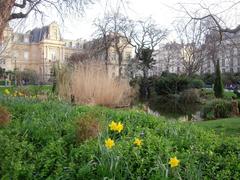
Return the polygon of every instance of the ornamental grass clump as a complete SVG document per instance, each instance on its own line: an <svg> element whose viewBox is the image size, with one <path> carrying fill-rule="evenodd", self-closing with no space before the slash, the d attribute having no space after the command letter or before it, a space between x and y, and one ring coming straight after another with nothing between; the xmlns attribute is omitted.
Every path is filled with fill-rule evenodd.
<svg viewBox="0 0 240 180"><path fill-rule="evenodd" d="M61 67L57 74L57 89L59 96L69 100L74 96L74 102L78 104L103 105L109 107L122 107L129 106L132 99L132 91L130 86L127 80L115 77L113 77L110 70L107 72L105 67L102 63L94 61L90 61L87 63L82 63L76 64L74 68L68 67Z"/></svg>
<svg viewBox="0 0 240 180"><path fill-rule="evenodd" d="M2 126L8 124L10 121L10 114L6 108L1 106L0 107L0 126Z"/></svg>

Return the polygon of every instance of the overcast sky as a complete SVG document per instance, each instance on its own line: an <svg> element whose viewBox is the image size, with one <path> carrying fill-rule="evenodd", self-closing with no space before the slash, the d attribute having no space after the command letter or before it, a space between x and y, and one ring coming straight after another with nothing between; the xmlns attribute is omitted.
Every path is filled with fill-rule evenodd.
<svg viewBox="0 0 240 180"><path fill-rule="evenodd" d="M221 12L231 7L233 1L237 1L238 0L233 0L229 3L230 0L124 0L128 2L124 4L124 8L122 4L122 12L127 15L131 18L136 19L140 19L151 16L160 26L173 30L173 23L187 15L180 4L184 5L184 6L188 11L193 12L197 9L200 9L199 3L206 7L210 7L211 12L216 12L223 17L228 26L233 26L237 24L235 23L240 23L238 13L239 6L236 6L229 11L225 12ZM61 18L52 11L47 12L48 17L46 17L41 21L32 20L29 18L25 23L25 29L33 28L37 26L47 25L53 21L57 21L60 25L61 23L62 34L65 39L76 39L80 38L87 39L91 39L94 31L94 27L92 26L93 20L97 17L102 17L105 11L116 8L121 0L99 0L94 4L89 6L85 12L85 16L77 18L73 16L64 18L64 23L62 23ZM172 33L169 38L172 40L174 39L174 33ZM206 11L200 13L204 14Z"/></svg>

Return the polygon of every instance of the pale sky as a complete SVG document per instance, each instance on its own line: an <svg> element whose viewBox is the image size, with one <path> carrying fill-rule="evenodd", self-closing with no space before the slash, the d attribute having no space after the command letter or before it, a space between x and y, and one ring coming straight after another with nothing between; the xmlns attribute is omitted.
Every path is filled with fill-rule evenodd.
<svg viewBox="0 0 240 180"><path fill-rule="evenodd" d="M240 5L233 8L232 7L232 11L226 11L229 13L221 12L231 7L233 1L237 1L238 0L233 0L229 3L230 0L124 0L129 2L126 3L122 9L122 12L128 16L133 19L139 19L146 18L150 16L156 21L156 23L165 28L172 30L173 29L173 23L187 15L184 10L179 3L183 4L186 9L191 12L195 11L196 9L200 9L199 2L206 7L210 7L211 12L216 12L226 20L228 26L233 26L237 23L240 23L238 11ZM53 21L57 21L61 25L62 33L63 38L68 39L76 39L80 38L87 39L91 39L94 32L94 27L92 26L93 20L97 17L102 17L105 11L112 9L118 6L119 0L99 0L94 4L89 6L85 12L85 15L82 17L69 17L64 18L64 24L61 20L57 14L52 11L48 11L46 15L49 15L42 20L35 21L30 18L25 22L25 27L23 31L51 23ZM174 41L174 33L172 33L169 38ZM202 14L206 13L206 11L198 13ZM106 3L108 8L106 10Z"/></svg>

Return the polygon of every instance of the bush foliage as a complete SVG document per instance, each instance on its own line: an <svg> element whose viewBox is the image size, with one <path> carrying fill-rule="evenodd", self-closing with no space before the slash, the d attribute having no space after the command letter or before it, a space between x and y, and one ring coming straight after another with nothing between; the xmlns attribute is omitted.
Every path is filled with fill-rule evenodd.
<svg viewBox="0 0 240 180"><path fill-rule="evenodd" d="M180 76L173 74L166 74L168 75L163 75L157 79L156 86L156 90L157 94L161 95L168 94L177 94L187 89L196 88L198 89L203 88L204 84L202 80L200 79L194 78L190 78L182 75Z"/></svg>
<svg viewBox="0 0 240 180"><path fill-rule="evenodd" d="M215 99L206 103L203 108L203 117L206 119L210 119L225 118L230 117L231 113L231 101L224 100L220 99Z"/></svg>
<svg viewBox="0 0 240 180"><path fill-rule="evenodd" d="M185 124L177 122L166 121L158 117L150 116L143 112L139 112L135 110L113 110L100 107L72 106L63 102L53 101L40 101L21 98L0 97L0 104L7 107L12 115L12 120L8 126L0 128L0 178L3 179L240 179L240 166L239 162L240 142L237 138L223 138L213 133L199 128L192 124ZM79 144L77 133L79 118L92 122L98 121L101 126L101 132L97 137L89 139ZM121 122L123 126L123 130L119 133L110 131L109 125L112 121ZM169 159L176 156L181 162L177 167L171 168L169 164ZM108 138L114 139L115 145L110 149L105 148L105 140ZM140 147L133 144L137 137L143 142Z"/></svg>

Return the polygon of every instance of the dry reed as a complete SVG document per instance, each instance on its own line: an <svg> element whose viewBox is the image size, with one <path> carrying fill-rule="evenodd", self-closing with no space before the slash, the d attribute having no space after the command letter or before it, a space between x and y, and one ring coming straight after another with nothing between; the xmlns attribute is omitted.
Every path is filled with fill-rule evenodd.
<svg viewBox="0 0 240 180"><path fill-rule="evenodd" d="M127 80L120 79L115 77L113 77L107 74L104 64L98 63L95 61L91 61L87 63L82 63L75 66L74 70L70 73L71 75L69 76L69 71L63 70L64 74L60 76L61 78L59 89L59 95L69 98L72 94L76 103L87 104L99 105L103 105L109 107L118 107L129 106L131 99L131 89Z"/></svg>

